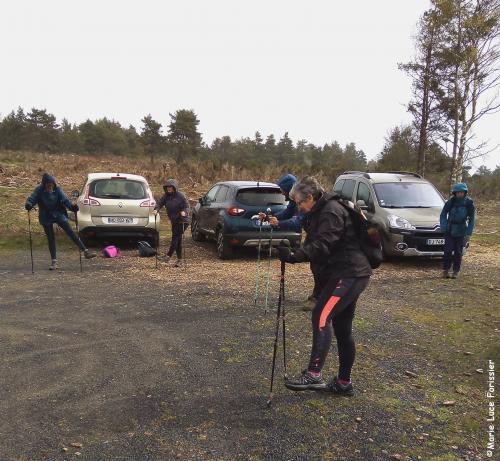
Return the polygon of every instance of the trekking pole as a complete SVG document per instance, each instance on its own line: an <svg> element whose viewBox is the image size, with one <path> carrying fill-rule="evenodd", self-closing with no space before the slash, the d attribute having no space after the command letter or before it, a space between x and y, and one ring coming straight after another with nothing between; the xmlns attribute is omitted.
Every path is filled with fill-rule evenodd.
<svg viewBox="0 0 500 461"><path fill-rule="evenodd" d="M34 267L32 241L31 222L30 215L30 211L27 211L28 217L29 238L30 247L31 265L31 269L33 276L34 274Z"/></svg>
<svg viewBox="0 0 500 461"><path fill-rule="evenodd" d="M155 218L155 241L156 245L155 258L155 268L158 269L158 252L159 238L159 234L157 228L157 213L154 214Z"/></svg>
<svg viewBox="0 0 500 461"><path fill-rule="evenodd" d="M268 258L268 264L267 279L265 297L265 313L267 314L268 303L269 291L270 284L271 270L271 266L272 246L273 228L271 225L270 227L269 251ZM271 208L268 208L267 211L268 216L269 216L271 212Z"/></svg>
<svg viewBox="0 0 500 461"><path fill-rule="evenodd" d="M79 228L78 219L78 212L76 211L74 212L75 216L75 222L76 226L77 234L78 239L80 240ZM80 247L80 245L78 245L79 251L79 256L80 270L81 274L83 272L82 259L82 251Z"/></svg>
<svg viewBox="0 0 500 461"><path fill-rule="evenodd" d="M280 287L280 293L278 302L283 306L281 306L282 322L282 329L283 333L282 337L283 341L283 354L284 376L285 381L287 377L286 352L286 330L285 315L286 317L285 308L285 264L287 264L283 261L281 261Z"/></svg>
<svg viewBox="0 0 500 461"><path fill-rule="evenodd" d="M187 268L186 252L184 244L185 243L184 236L185 232L187 229L188 224L184 222L183 227L183 232L181 238L181 244L182 246L181 251L183 262L183 269L186 270Z"/></svg>
<svg viewBox="0 0 500 461"><path fill-rule="evenodd" d="M261 261L261 244L262 240L261 239L262 223L259 219L259 230L258 251L258 255L256 272L255 287L254 301L254 305L257 305L258 296L259 284L260 267Z"/></svg>
<svg viewBox="0 0 500 461"><path fill-rule="evenodd" d="M286 366L285 333L285 326L284 315L283 300L282 295L284 292L284 282L285 266L285 262L281 262L281 270L280 289L279 293L277 311L275 331L275 338L273 352L273 356L271 378L270 389L269 396L267 402L267 406L270 407L273 397L273 389L278 343L280 320L280 316L283 320L283 342L284 364L284 378L286 379L287 375Z"/></svg>

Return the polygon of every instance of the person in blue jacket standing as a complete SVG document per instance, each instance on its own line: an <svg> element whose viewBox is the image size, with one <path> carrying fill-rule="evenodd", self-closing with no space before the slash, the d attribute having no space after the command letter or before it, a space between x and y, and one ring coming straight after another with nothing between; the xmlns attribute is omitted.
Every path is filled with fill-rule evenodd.
<svg viewBox="0 0 500 461"><path fill-rule="evenodd" d="M26 201L25 208L29 213L36 205L39 210L39 221L43 228L47 237L51 259L50 270L58 269L55 237L53 225L56 224L65 231L65 232L84 253L86 259L94 258L96 254L87 249L81 240L73 231L69 223L67 213L67 209L76 213L78 210L78 206L71 203L63 191L57 184L55 178L47 173L44 173L42 177L41 182Z"/></svg>
<svg viewBox="0 0 500 461"><path fill-rule="evenodd" d="M453 270L451 278L457 278L461 267L461 263L463 252L463 248L467 246L473 231L475 222L475 207L473 201L468 195L468 186L464 183L456 183L452 189L452 197L446 202L440 215L440 226L445 235L445 242L443 262L443 278L450 278L449 272L453 263Z"/></svg>

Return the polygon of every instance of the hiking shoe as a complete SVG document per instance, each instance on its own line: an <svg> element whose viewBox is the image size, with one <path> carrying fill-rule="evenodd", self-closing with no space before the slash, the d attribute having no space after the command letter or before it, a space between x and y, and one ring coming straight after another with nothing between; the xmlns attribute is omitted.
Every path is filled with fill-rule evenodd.
<svg viewBox="0 0 500 461"><path fill-rule="evenodd" d="M344 385L340 383L337 377L335 377L332 382L331 382L327 385L325 389L326 391L336 395L345 396L353 396L354 394L354 390L352 384L353 383L349 383L345 385Z"/></svg>
<svg viewBox="0 0 500 461"><path fill-rule="evenodd" d="M448 270L443 270L442 275L442 277L446 279L451 277L450 276L450 275Z"/></svg>
<svg viewBox="0 0 500 461"><path fill-rule="evenodd" d="M174 267L183 267L184 265L184 261L181 259L177 259L174 265Z"/></svg>
<svg viewBox="0 0 500 461"><path fill-rule="evenodd" d="M166 255L164 256L159 256L158 259L160 262L168 263L170 261L171 257L171 256Z"/></svg>
<svg viewBox="0 0 500 461"><path fill-rule="evenodd" d="M96 257L96 253L91 251L88 249L87 248L84 252L84 255L85 259L91 259Z"/></svg>
<svg viewBox="0 0 500 461"><path fill-rule="evenodd" d="M452 279L457 279L458 277L458 272L453 272L451 276Z"/></svg>
<svg viewBox="0 0 500 461"><path fill-rule="evenodd" d="M289 389L294 391L313 390L323 390L326 388L326 384L321 375L317 377L313 376L308 370L304 370L300 375L296 377L288 378L285 381L285 386Z"/></svg>
<svg viewBox="0 0 500 461"><path fill-rule="evenodd" d="M49 265L49 270L57 270L59 267L57 261L58 260L52 260L50 266Z"/></svg>
<svg viewBox="0 0 500 461"><path fill-rule="evenodd" d="M310 295L306 300L302 307L302 310L305 311L312 311L314 308L316 304L317 300L313 295Z"/></svg>

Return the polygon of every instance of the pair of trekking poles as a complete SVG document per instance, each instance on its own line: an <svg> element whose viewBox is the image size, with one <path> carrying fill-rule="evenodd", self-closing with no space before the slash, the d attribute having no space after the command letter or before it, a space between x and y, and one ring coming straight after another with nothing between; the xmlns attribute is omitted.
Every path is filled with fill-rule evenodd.
<svg viewBox="0 0 500 461"><path fill-rule="evenodd" d="M266 403L270 408L273 397L273 392L280 328L280 322L282 326L283 367L284 381L287 377L286 350L286 316L284 303L285 299L285 262L281 260L280 275L280 280L278 300L276 316L275 331L271 377L269 396ZM254 305L257 305L259 293L260 270L261 262L262 238L262 232L263 222L268 222L271 215L271 208L266 209L266 217L262 219L258 216L254 216L252 219L260 218L259 231L258 256L257 263L255 284ZM265 313L267 313L269 301L269 293L271 274L271 263L273 235L273 227L270 225L270 231L268 255L265 297ZM289 246L289 242L284 240L279 244Z"/></svg>
<svg viewBox="0 0 500 461"><path fill-rule="evenodd" d="M30 211L27 211L28 217L29 242L30 246L31 269L32 275L34 275L34 265L33 252L32 233L31 224ZM77 237L80 238L79 235L78 212L76 211L74 212L75 216L75 221L77 233ZM79 248L79 256L80 270L81 274L83 272L82 257L82 251L80 247Z"/></svg>

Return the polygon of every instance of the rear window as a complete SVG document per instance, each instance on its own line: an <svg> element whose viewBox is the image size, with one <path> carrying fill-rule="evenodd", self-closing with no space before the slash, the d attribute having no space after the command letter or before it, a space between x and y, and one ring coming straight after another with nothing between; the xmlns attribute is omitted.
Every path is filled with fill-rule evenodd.
<svg viewBox="0 0 500 461"><path fill-rule="evenodd" d="M148 198L145 184L143 182L126 179L100 179L91 183L90 188L90 195L97 198L122 199L138 200Z"/></svg>
<svg viewBox="0 0 500 461"><path fill-rule="evenodd" d="M279 205L284 205L286 201L285 197L278 188L265 188L261 187L259 188L252 188L239 190L235 199L240 203L246 205L264 206Z"/></svg>

